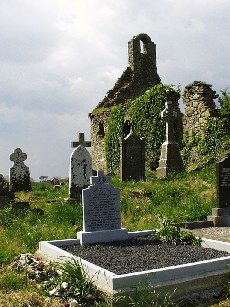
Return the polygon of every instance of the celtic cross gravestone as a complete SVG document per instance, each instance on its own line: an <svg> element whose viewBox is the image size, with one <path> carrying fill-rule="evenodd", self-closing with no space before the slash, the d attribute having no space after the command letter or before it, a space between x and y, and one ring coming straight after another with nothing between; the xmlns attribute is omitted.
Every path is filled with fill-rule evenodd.
<svg viewBox="0 0 230 307"><path fill-rule="evenodd" d="M167 177L168 174L173 172L178 173L182 172L184 169L179 146L177 142L175 142L174 129L174 121L176 117L176 113L173 108L172 102L168 101L165 104L165 109L161 112L161 116L166 122L166 141L162 144L161 153L159 164L159 166L157 169L157 176L160 177Z"/></svg>
<svg viewBox="0 0 230 307"><path fill-rule="evenodd" d="M29 168L24 164L24 162L27 158L27 154L22 152L21 148L16 148L12 154L10 156L10 160L14 162L13 168L12 166L10 169L9 182L10 192L15 193L13 192L22 191L31 191L32 189L31 185Z"/></svg>

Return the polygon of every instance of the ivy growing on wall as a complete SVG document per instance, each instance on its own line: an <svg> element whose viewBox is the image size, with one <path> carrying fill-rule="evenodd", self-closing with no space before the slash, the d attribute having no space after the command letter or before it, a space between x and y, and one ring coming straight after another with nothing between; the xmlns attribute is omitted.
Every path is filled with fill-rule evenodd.
<svg viewBox="0 0 230 307"><path fill-rule="evenodd" d="M221 91L221 96L219 98L219 102L221 107L220 110L220 115L222 119L224 122L226 129L228 129L228 133L230 130L230 93L227 89Z"/></svg>
<svg viewBox="0 0 230 307"><path fill-rule="evenodd" d="M105 136L105 152L107 168L107 172L111 173L116 174L119 168L120 160L120 138L121 138L123 134L124 120L124 109L120 106L116 106L111 109L111 111L110 118L108 122L108 128L107 132Z"/></svg>
<svg viewBox="0 0 230 307"><path fill-rule="evenodd" d="M179 92L172 87L168 85L158 84L152 88L143 95L132 102L130 107L129 114L133 127L134 132L141 138L145 138L146 154L146 159L148 162L148 167L151 169L155 169L158 167L159 163L160 152L162 143L165 141L165 121L161 119L161 112L165 107L165 103L168 99L173 102L178 101L179 97ZM181 125L179 129L179 125L181 122L181 114L178 114L177 122L175 126L177 126L175 138L178 142L178 135Z"/></svg>
<svg viewBox="0 0 230 307"><path fill-rule="evenodd" d="M188 170L196 168L196 166L202 167L204 164L221 159L229 152L230 134L230 93L227 90L221 91L222 94L220 98L219 97L220 108L217 112L217 117L210 117L207 121L200 135L198 137L194 132L190 138L185 134L183 140L183 147L182 156L184 165L188 167Z"/></svg>
<svg viewBox="0 0 230 307"><path fill-rule="evenodd" d="M161 146L165 139L165 123L161 118L160 114L165 107L166 100L170 100L177 103L179 96L179 91L177 91L172 87L168 85L159 84L148 90L144 95L143 95L133 101L127 101L125 105L113 107L111 111L111 116L108 122L108 130L105 137L105 153L107 164L107 171L111 173L117 173L119 168L120 156L120 139L123 135L124 123L124 114L131 122L133 131L141 138L145 138L146 154L146 159L150 168L154 169L158 166L160 154ZM181 122L181 114L178 114L176 128L176 140L178 140L179 131L182 131Z"/></svg>

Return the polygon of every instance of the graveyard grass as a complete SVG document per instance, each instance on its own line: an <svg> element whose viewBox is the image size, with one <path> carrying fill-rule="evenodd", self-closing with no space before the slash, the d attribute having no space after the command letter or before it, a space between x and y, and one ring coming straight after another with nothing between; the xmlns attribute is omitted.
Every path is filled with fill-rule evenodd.
<svg viewBox="0 0 230 307"><path fill-rule="evenodd" d="M46 182L33 184L33 191L28 193L17 193L18 201L29 201L33 210L15 210L8 208L0 210L0 305L5 306L31 306L62 306L59 299L50 297L29 282L26 273L13 271L12 266L14 259L22 253L34 253L38 248L38 242L44 240L76 238L76 232L82 229L82 208L80 204L64 202L68 195L68 188L67 183L57 190ZM166 179L157 178L155 172L147 172L146 181L138 182L121 182L117 177L113 178L113 185L121 190L121 197L122 226L130 231L159 228L163 219L178 223L189 221L198 221L205 220L207 216L216 205L216 180L215 165L211 165L200 171L190 173L174 174Z"/></svg>

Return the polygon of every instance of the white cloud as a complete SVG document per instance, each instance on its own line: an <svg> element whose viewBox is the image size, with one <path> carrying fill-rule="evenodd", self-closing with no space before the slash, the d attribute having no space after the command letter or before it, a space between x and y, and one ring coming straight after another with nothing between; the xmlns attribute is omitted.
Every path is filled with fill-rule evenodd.
<svg viewBox="0 0 230 307"><path fill-rule="evenodd" d="M85 132L89 138L90 125L88 114L103 98L128 65L128 41L135 35L146 32L157 45L157 62L158 72L163 82L183 86L196 80L205 81L213 85L213 89L218 91L229 86L230 74L228 67L230 48L228 30L230 26L228 15L230 2L226 0L211 1L189 0L125 0L32 0L9 0L1 2L0 19L0 41L1 45L0 56L0 111L1 117L0 128L0 155L1 167L0 172L7 172L9 165L8 155L17 147L21 147L28 155L28 165L30 164L32 177L38 178L43 173L50 176L67 176L69 155L71 152L70 143L78 132Z"/></svg>

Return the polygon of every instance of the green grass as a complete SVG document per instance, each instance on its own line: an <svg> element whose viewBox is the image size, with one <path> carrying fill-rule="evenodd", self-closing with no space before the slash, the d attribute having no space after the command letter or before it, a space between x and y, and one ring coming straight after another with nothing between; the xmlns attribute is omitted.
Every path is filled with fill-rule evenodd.
<svg viewBox="0 0 230 307"><path fill-rule="evenodd" d="M82 207L80 203L69 203L64 200L68 197L68 186L64 184L59 191L47 183L33 184L33 193L17 193L18 201L29 201L32 209L41 209L36 211L22 210L14 210L10 207L5 209L0 210L0 275L3 276L0 280L0 302L6 291L16 291L15 293L25 293L25 281L22 276L12 272L9 274L7 267L13 260L17 256L22 253L34 253L38 248L39 241L57 239L76 238L76 232L82 229ZM159 228L162 219L170 220L171 222L178 223L189 221L195 221L206 220L207 216L210 215L212 208L216 206L216 177L215 164L202 170L191 173L175 174L166 179L159 179L154 172L147 172L146 181L136 182L121 182L117 177L113 178L113 185L120 189L121 199L122 226L127 228L130 231ZM35 291L28 288L27 291ZM28 300L31 300L30 295ZM56 302L52 304L55 306Z"/></svg>
<svg viewBox="0 0 230 307"><path fill-rule="evenodd" d="M130 230L143 229L150 229L159 227L159 221L163 218L169 219L173 222L179 223L189 221L194 221L205 220L210 213L213 207L216 207L215 166L210 166L203 171L191 173L175 174L166 179L157 179L154 173L148 173L146 182L125 182L121 183L116 177L113 181L114 185L121 189L121 198L122 220L123 225Z"/></svg>

